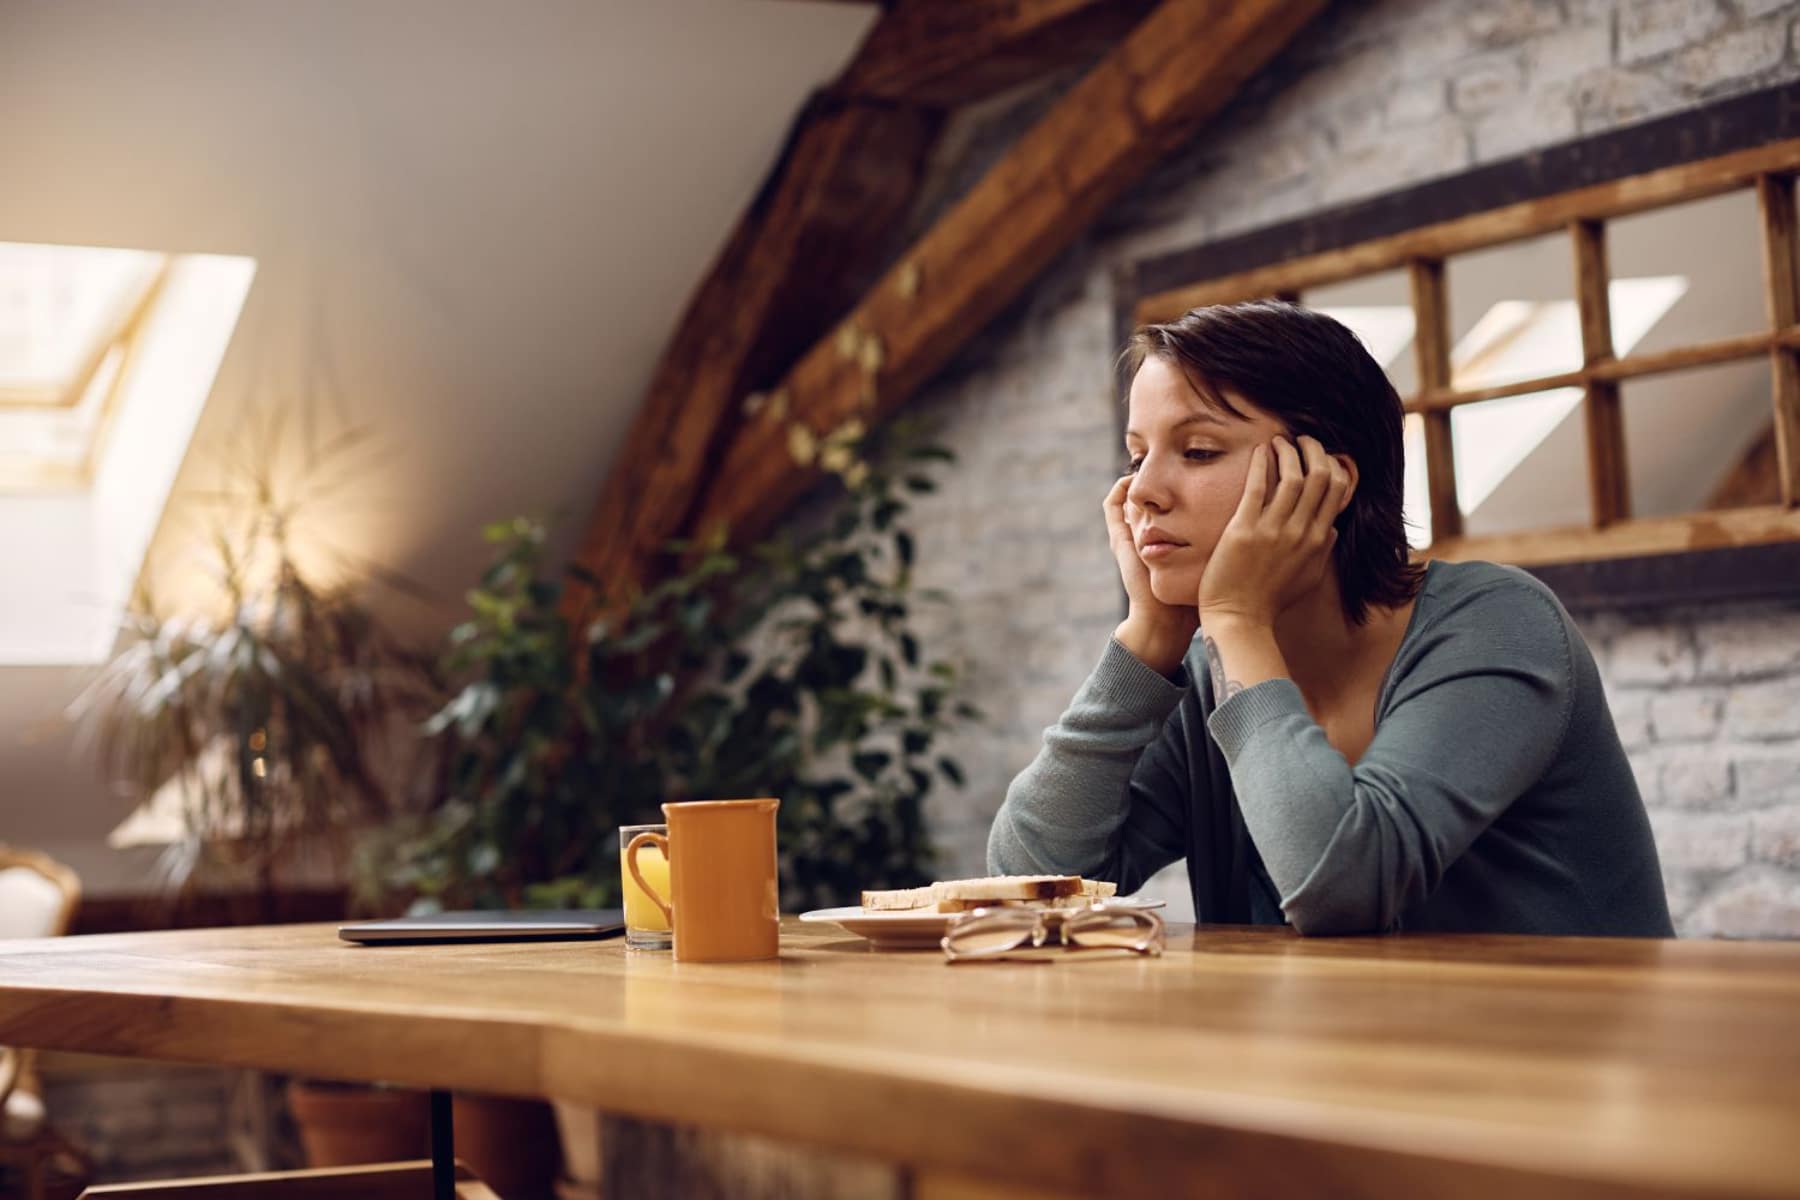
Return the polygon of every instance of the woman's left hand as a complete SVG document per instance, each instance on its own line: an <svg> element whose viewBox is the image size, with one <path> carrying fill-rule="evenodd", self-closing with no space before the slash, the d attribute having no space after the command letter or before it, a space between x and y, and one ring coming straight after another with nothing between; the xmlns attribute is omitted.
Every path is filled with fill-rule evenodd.
<svg viewBox="0 0 1800 1200"><path fill-rule="evenodd" d="M1337 539L1334 523L1349 501L1352 487L1350 472L1314 439L1303 435L1296 444L1282 437L1254 448L1243 495L1203 573L1198 592L1199 619L1203 628L1234 620L1272 626L1276 617L1321 581ZM1269 454L1275 455L1277 477L1271 493Z"/></svg>

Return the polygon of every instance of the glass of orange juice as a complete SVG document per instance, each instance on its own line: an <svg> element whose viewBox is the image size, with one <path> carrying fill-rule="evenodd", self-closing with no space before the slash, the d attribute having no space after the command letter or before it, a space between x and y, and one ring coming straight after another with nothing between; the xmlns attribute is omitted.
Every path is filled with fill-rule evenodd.
<svg viewBox="0 0 1800 1200"><path fill-rule="evenodd" d="M661 907L640 887L627 868L625 861L625 850L637 835L647 832L659 833L666 839L668 832L666 823L620 826L619 835L627 947L634 949L670 949L672 942L672 931ZM645 880L665 898L671 895L670 870L667 858L656 844L647 844L639 848L637 859L638 868Z"/></svg>

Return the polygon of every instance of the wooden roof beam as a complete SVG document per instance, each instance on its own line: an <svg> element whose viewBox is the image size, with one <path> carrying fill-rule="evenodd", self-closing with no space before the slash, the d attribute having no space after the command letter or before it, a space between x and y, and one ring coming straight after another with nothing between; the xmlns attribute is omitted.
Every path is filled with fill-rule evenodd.
<svg viewBox="0 0 1800 1200"><path fill-rule="evenodd" d="M652 574L656 550L683 529L705 482L735 431L744 395L773 382L866 292L899 249L896 240L918 196L946 103L977 99L1018 81L1021 74L1091 57L1099 39L1117 35L1148 6L1147 0L902 0L879 20L842 76L802 111L779 162L691 298L659 362L632 426L621 444L577 550L576 560L611 585L612 600L631 593ZM585 588L572 586L564 610L573 618L588 598Z"/></svg>
<svg viewBox="0 0 1800 1200"><path fill-rule="evenodd" d="M790 424L797 419L819 436L854 418L877 422L893 412L1092 223L1107 205L1143 176L1161 155L1181 144L1324 7L1324 0L1167 0L1096 66L946 215L903 255L836 330L808 350L779 386L786 403L766 407L739 432L715 476L691 531L703 534L723 524L737 542L763 531L819 476L788 453Z"/></svg>
<svg viewBox="0 0 1800 1200"><path fill-rule="evenodd" d="M902 0L874 27L859 54L834 87L843 94L949 108L964 105L1043 76L1046 72L1095 58L1119 42L1155 5L1155 0Z"/></svg>

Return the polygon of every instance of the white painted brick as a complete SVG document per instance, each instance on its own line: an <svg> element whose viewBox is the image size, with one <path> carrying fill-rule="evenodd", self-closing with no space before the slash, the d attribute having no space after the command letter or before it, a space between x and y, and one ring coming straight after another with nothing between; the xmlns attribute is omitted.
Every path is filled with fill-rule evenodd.
<svg viewBox="0 0 1800 1200"><path fill-rule="evenodd" d="M1583 25L1591 23L1602 23L1609 26L1615 23L1618 0L1569 0L1569 17L1572 25Z"/></svg>
<svg viewBox="0 0 1800 1200"><path fill-rule="evenodd" d="M1565 30L1552 37L1534 40L1525 47L1525 62L1528 85L1535 88L1554 83L1566 83L1591 70L1607 68L1611 65L1612 31L1609 24L1598 23Z"/></svg>
<svg viewBox="0 0 1800 1200"><path fill-rule="evenodd" d="M1800 804L1800 746L1793 746L1786 755L1772 754L1760 756L1739 757L1733 764L1734 792L1739 806L1752 809L1775 806Z"/></svg>
<svg viewBox="0 0 1800 1200"><path fill-rule="evenodd" d="M1573 139L1579 133L1571 87L1564 82L1537 90L1516 104L1505 107L1479 120L1473 129L1474 153L1478 161L1486 162L1515 156L1545 145Z"/></svg>
<svg viewBox="0 0 1800 1200"><path fill-rule="evenodd" d="M1575 610L1571 615L1588 644L1595 649L1598 656L1601 647L1607 645L1623 631L1633 627L1633 622L1613 609Z"/></svg>
<svg viewBox="0 0 1800 1200"><path fill-rule="evenodd" d="M1738 685L1730 688L1725 708L1726 735L1739 740L1779 740L1800 737L1800 676Z"/></svg>
<svg viewBox="0 0 1800 1200"><path fill-rule="evenodd" d="M1327 204L1394 190L1466 167L1470 161L1468 137L1460 121L1447 117L1414 129L1393 132L1353 154L1347 154L1335 163L1329 176L1321 182L1321 197Z"/></svg>
<svg viewBox="0 0 1800 1200"><path fill-rule="evenodd" d="M1263 187L1280 187L1304 178L1315 165L1315 154L1322 158L1325 141L1321 133L1307 139L1295 138L1276 139L1260 146L1248 149L1241 160L1247 182Z"/></svg>
<svg viewBox="0 0 1800 1200"><path fill-rule="evenodd" d="M1333 57L1297 77L1275 93L1265 111L1265 120L1276 129L1299 127L1323 115L1331 114L1353 103L1370 104L1395 82L1396 47L1389 45Z"/></svg>
<svg viewBox="0 0 1800 1200"><path fill-rule="evenodd" d="M1564 15L1561 4L1554 0L1487 0L1467 14L1466 19L1471 35L1483 44L1498 45L1554 31L1563 23Z"/></svg>
<svg viewBox="0 0 1800 1200"><path fill-rule="evenodd" d="M1673 919L1679 931L1684 920L1699 902L1707 890L1707 881L1712 877L1703 872L1681 871L1664 871L1665 896Z"/></svg>
<svg viewBox="0 0 1800 1200"><path fill-rule="evenodd" d="M1517 51L1479 57L1458 65L1450 81L1451 104L1456 112L1466 115L1481 115L1517 101L1524 91L1525 71L1523 55Z"/></svg>
<svg viewBox="0 0 1800 1200"><path fill-rule="evenodd" d="M1608 690L1608 701L1614 723L1623 746L1628 751L1648 746L1651 741L1649 718L1649 704L1653 693L1641 690Z"/></svg>
<svg viewBox="0 0 1800 1200"><path fill-rule="evenodd" d="M1425 6L1427 11L1405 22L1398 32L1395 48L1398 52L1389 59L1405 77L1423 77L1441 73L1442 67L1467 56L1470 51L1478 48L1468 21L1468 11L1455 4L1445 5L1440 3Z"/></svg>
<svg viewBox="0 0 1800 1200"><path fill-rule="evenodd" d="M1622 63L1636 63L1695 44L1721 27L1727 19L1719 6L1710 0L1623 0L1619 13L1619 58Z"/></svg>
<svg viewBox="0 0 1800 1200"><path fill-rule="evenodd" d="M1751 824L1750 853L1753 860L1800 872L1800 804L1784 807L1756 812L1750 815Z"/></svg>
<svg viewBox="0 0 1800 1200"><path fill-rule="evenodd" d="M1387 132L1384 126L1382 107L1374 104L1356 103L1346 105L1329 113L1324 120L1327 141L1333 154L1341 155L1363 150L1380 144Z"/></svg>
<svg viewBox="0 0 1800 1200"><path fill-rule="evenodd" d="M1406 128L1424 123L1443 114L1447 106L1447 83L1441 79L1428 79L1404 84L1392 91L1386 99L1383 114L1384 123L1390 128Z"/></svg>
<svg viewBox="0 0 1800 1200"><path fill-rule="evenodd" d="M1622 630L1607 647L1607 679L1610 684L1649 684L1660 685L1692 679L1697 671L1697 656L1687 630L1679 626L1639 625Z"/></svg>
<svg viewBox="0 0 1800 1200"><path fill-rule="evenodd" d="M1700 669L1707 677L1742 678L1800 670L1800 609L1730 615L1722 619L1701 619L1696 622L1694 634L1698 649Z"/></svg>
<svg viewBox="0 0 1800 1200"><path fill-rule="evenodd" d="M1680 91L1656 75L1615 68L1604 68L1583 74L1574 81L1573 93L1583 133L1591 133L1638 122L1679 109L1685 102Z"/></svg>
<svg viewBox="0 0 1800 1200"><path fill-rule="evenodd" d="M1723 752L1694 746L1663 755L1655 761L1654 787L1647 790L1647 803L1663 809L1716 811L1728 805L1732 795L1732 760Z"/></svg>
<svg viewBox="0 0 1800 1200"><path fill-rule="evenodd" d="M1666 871L1728 870L1744 865L1748 856L1750 824L1747 816L1739 814L1707 814L1660 809L1649 812L1661 863Z"/></svg>
<svg viewBox="0 0 1800 1200"><path fill-rule="evenodd" d="M1759 867L1734 876L1703 899L1679 931L1685 936L1753 938L1800 938L1800 878L1768 867Z"/></svg>
<svg viewBox="0 0 1800 1200"><path fill-rule="evenodd" d="M1762 74L1780 63L1787 48L1787 31L1783 21L1771 19L1724 35L1679 53L1668 69L1668 77L1690 90L1702 93L1742 87L1742 81Z"/></svg>
<svg viewBox="0 0 1800 1200"><path fill-rule="evenodd" d="M1657 743L1707 740L1715 736L1720 727L1725 696L1720 690L1711 688L1680 687L1651 694L1649 712L1652 736Z"/></svg>

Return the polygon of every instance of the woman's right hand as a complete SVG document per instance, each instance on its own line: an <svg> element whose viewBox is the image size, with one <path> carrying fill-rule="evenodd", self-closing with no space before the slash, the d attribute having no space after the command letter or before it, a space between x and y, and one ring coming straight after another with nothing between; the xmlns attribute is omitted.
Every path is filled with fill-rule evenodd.
<svg viewBox="0 0 1800 1200"><path fill-rule="evenodd" d="M1162 674L1170 674L1179 664L1198 628L1198 607L1164 604L1152 594L1148 568L1137 552L1130 514L1135 507L1127 499L1132 476L1124 475L1113 486L1103 503L1110 543L1128 598L1128 615L1114 635L1132 654Z"/></svg>

